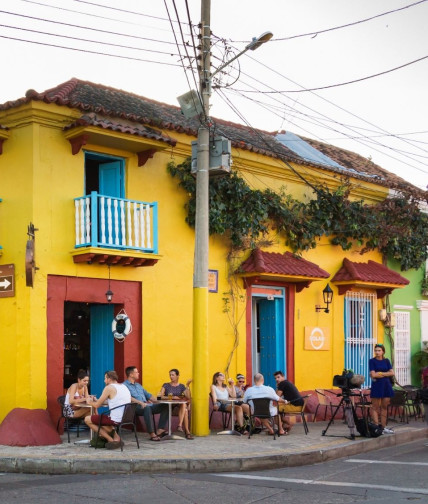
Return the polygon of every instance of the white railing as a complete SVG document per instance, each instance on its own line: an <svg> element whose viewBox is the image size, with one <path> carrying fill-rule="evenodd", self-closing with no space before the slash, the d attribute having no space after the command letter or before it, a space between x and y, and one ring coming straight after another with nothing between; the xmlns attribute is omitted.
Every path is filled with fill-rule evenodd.
<svg viewBox="0 0 428 504"><path fill-rule="evenodd" d="M103 247L119 249L136 249L140 251L158 253L157 218L157 202L150 203L101 195L94 192L89 195L75 199L75 247L82 247L90 246L95 247Z"/></svg>

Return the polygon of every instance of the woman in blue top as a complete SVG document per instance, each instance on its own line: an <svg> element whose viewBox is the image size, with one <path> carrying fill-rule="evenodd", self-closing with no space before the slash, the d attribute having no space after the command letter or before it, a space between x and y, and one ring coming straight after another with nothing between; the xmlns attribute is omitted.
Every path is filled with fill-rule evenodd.
<svg viewBox="0 0 428 504"><path fill-rule="evenodd" d="M385 349L382 344L376 344L374 348L375 357L369 360L369 365L370 375L372 379L371 392L372 409L371 413L374 423L381 425L384 430L384 433L393 433L391 429L386 429L387 415L387 411L390 399L394 394L390 379L394 374L390 361L384 357ZM380 417L380 424L379 421L379 415Z"/></svg>

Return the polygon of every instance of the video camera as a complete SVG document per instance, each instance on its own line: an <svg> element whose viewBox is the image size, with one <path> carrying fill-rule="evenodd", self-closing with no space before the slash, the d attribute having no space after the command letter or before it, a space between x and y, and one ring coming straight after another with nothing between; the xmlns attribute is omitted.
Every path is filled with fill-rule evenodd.
<svg viewBox="0 0 428 504"><path fill-rule="evenodd" d="M333 387L337 387L342 389L342 392L346 392L349 393L351 389L360 389L362 384L364 383L365 379L363 375L354 374L352 370L344 370L342 375L335 375L333 378Z"/></svg>

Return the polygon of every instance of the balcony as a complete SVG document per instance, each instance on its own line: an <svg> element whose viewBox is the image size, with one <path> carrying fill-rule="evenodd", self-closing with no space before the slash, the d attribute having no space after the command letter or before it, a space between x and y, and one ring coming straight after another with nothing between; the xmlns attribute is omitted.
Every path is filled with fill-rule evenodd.
<svg viewBox="0 0 428 504"><path fill-rule="evenodd" d="M149 266L155 264L158 259L158 218L156 201L151 203L100 195L96 192L90 193L92 194L75 199L75 250L72 254L75 263L95 263L115 265Z"/></svg>

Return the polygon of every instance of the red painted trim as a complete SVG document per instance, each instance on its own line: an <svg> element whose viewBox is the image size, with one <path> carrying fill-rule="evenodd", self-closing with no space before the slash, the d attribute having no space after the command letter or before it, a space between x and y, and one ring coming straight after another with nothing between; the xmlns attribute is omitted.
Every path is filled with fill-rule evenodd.
<svg viewBox="0 0 428 504"><path fill-rule="evenodd" d="M47 407L53 421L57 421L59 415L57 401L57 397L63 393L64 351L64 301L106 304L105 293L108 287L108 281L104 279L83 278L48 275L47 306ZM115 342L115 368L119 375L120 380L124 379L124 368L130 365L142 366L142 295L141 282L111 280L110 285L114 295L115 315L123 307L132 321L132 331L123 343Z"/></svg>
<svg viewBox="0 0 428 504"><path fill-rule="evenodd" d="M259 286L255 286L243 283L246 285L246 368L247 382L252 382L253 371L252 366L252 294L263 294L267 295L273 292L269 287L281 287L285 288L285 300L284 304L285 310L286 344L287 366L287 379L294 382L295 373L294 352L295 341L294 326L295 296L296 286L292 283L282 283L274 281L267 281L263 283L268 288L264 289Z"/></svg>

